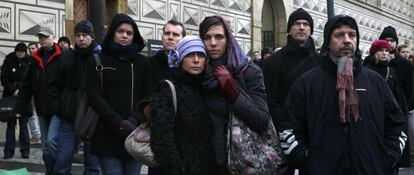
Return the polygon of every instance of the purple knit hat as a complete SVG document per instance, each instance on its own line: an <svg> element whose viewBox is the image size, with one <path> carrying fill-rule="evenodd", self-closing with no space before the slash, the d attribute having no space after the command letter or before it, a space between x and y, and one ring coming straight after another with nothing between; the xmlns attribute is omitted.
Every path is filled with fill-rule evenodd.
<svg viewBox="0 0 414 175"><path fill-rule="evenodd" d="M201 39L197 36L186 36L180 40L177 46L177 50L173 49L169 51L168 58L168 64L170 68L174 68L172 67L178 68L185 57L190 54L195 52L199 52L204 54L206 57L206 53L204 44Z"/></svg>

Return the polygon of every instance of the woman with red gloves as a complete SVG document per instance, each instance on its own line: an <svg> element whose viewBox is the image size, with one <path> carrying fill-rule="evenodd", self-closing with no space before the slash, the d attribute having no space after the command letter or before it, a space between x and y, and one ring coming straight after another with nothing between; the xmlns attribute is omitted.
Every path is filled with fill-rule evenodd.
<svg viewBox="0 0 414 175"><path fill-rule="evenodd" d="M207 54L209 58L204 74L203 86L206 94L205 97L206 103L213 126L213 143L215 154L216 169L219 171L215 174L230 174L227 169L227 152L226 137L229 116L232 111L235 115L257 133L263 133L267 128L270 119L270 115L267 107L263 75L261 69L253 63L249 63L247 57L243 52L232 34L228 25L221 16L211 16L204 19L200 25L199 32L206 48Z"/></svg>

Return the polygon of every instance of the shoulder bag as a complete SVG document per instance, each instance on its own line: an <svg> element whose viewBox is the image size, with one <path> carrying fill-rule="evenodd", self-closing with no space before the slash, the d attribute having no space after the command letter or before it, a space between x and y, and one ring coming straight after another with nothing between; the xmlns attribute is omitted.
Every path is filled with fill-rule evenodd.
<svg viewBox="0 0 414 175"><path fill-rule="evenodd" d="M150 167L156 167L157 165L156 160L155 162L155 157L150 145L150 134L151 132L148 121L139 126L126 138L124 146L125 148L133 158L142 163ZM163 80L165 81L169 84L172 94L175 113L177 112L177 102L176 91L174 86L172 82L168 80Z"/></svg>
<svg viewBox="0 0 414 175"><path fill-rule="evenodd" d="M277 173L281 165L285 163L283 152L281 148L277 133L271 119L269 121L268 128L263 134L259 134L252 130L232 112L230 113L227 137L228 141L227 143L228 155L228 168L232 174L264 174L273 175Z"/></svg>
<svg viewBox="0 0 414 175"><path fill-rule="evenodd" d="M77 108L75 121L74 126L76 135L82 140L90 140L95 132L95 131L99 116L93 109L89 104L86 94L85 90L84 89L79 91L79 103ZM99 57L97 54L93 54L97 67L102 65ZM97 70L99 75L101 87L101 92L103 89L103 72ZM85 83L86 79L85 77L83 83Z"/></svg>

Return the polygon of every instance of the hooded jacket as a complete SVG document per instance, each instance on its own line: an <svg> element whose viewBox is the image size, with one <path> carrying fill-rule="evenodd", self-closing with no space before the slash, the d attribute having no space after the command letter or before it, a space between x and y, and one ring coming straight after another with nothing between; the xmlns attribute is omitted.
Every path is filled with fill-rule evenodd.
<svg viewBox="0 0 414 175"><path fill-rule="evenodd" d="M49 106L46 111L49 116L56 115L61 118L73 123L75 119L80 92L85 89L86 69L87 59L94 59L93 54L101 53L101 48L96 41L93 41L89 47L84 49L80 49L76 45L74 50L65 50L63 54L63 58L53 63L57 68L55 73L50 76L48 81L47 88L47 94L46 98L49 103Z"/></svg>
<svg viewBox="0 0 414 175"><path fill-rule="evenodd" d="M359 103L359 114L362 119L356 122L351 121L344 124L339 122L338 92L336 88L337 74L337 66L330 57L328 46L331 34L334 29L333 26L345 18L349 18L356 24L355 20L351 17L339 15L328 20L324 31L325 39L320 60L321 64L298 78L289 91L284 108L284 116L289 122L284 123L280 135L283 144L290 144L285 152L289 160L295 165L305 170L308 175L387 175L395 165L403 151L399 148L405 144L398 139L403 139L401 128L404 121L401 111L387 84L379 74L362 67L362 61L357 54L354 60L354 86L357 92ZM285 142L287 138L291 142Z"/></svg>
<svg viewBox="0 0 414 175"><path fill-rule="evenodd" d="M22 81L24 77L24 73L25 73L30 63L29 56L27 55L20 61L17 57L15 52L12 52L6 56L4 61L1 67L1 84L2 84L4 88L3 93L3 98L9 96L13 95L13 94L16 90L20 89L21 81Z"/></svg>
<svg viewBox="0 0 414 175"><path fill-rule="evenodd" d="M267 99L270 112L275 126L278 127L280 120L280 116L282 111L282 107L286 97L286 95L290 87L299 76L314 67L318 65L318 57L316 53L313 39L310 36L306 44L302 47L288 34L288 40L287 45L277 52L273 54L271 58L265 60L263 66L263 71L267 95Z"/></svg>
<svg viewBox="0 0 414 175"><path fill-rule="evenodd" d="M36 111L39 116L50 118L51 116L47 114L48 103L46 100L46 87L49 77L56 72L57 66L53 66L56 64L50 64L62 58L62 53L61 49L55 42L50 50L47 52L45 48L41 48L37 50L32 54L31 59L31 63L28 69L27 77L24 77L18 97L16 103L16 107L15 111L20 114L27 113L28 106L32 105L31 104L31 99L33 94ZM48 60L45 62L42 60Z"/></svg>
<svg viewBox="0 0 414 175"><path fill-rule="evenodd" d="M91 140L93 148L92 152L98 156L122 157L123 158L127 157L131 158L124 148L124 143L125 137L122 133L120 122L130 117L134 117L140 114L135 111L138 103L143 97L151 93L152 77L148 59L139 53L144 46L142 37L141 37L136 24L132 18L124 14L116 14L113 18L106 36L105 36L102 53L99 56L103 67L97 67L94 59L89 59L87 63L86 91L90 105L97 113L99 117L95 132ZM121 23L127 23L132 25L134 30L133 44L139 45L133 52L130 58L123 58L114 53L111 46L115 31ZM101 70L103 74L103 79L102 86L97 70Z"/></svg>

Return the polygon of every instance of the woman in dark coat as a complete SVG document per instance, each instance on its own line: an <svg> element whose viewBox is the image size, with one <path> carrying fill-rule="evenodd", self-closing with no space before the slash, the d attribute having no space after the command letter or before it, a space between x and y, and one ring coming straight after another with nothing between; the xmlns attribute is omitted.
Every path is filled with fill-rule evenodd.
<svg viewBox="0 0 414 175"><path fill-rule="evenodd" d="M390 65L388 60L389 56L389 51L391 47L388 41L384 40L375 40L371 46L370 51L369 49L370 55L364 59L369 59L373 60L367 63L366 67L380 74L384 78L391 90L399 105L404 116L405 122L403 128L403 132L408 135L408 123L407 123L409 111L408 108L408 103L401 83L398 78L396 70L392 67ZM403 165L409 165L410 163L409 158L410 160L409 145L409 139L408 137L407 142L400 160L399 164L400 168ZM398 166L396 169L398 170Z"/></svg>
<svg viewBox="0 0 414 175"><path fill-rule="evenodd" d="M173 104L171 88L165 81L159 82L158 86L153 92L152 101L150 105L151 113L151 146L159 167L150 169L150 174L163 175L207 175L211 174L213 156L211 143L209 138L212 131L207 110L204 103L201 84L201 73L203 72L206 59L206 55L204 46L200 38L195 36L187 36L178 43L177 51L171 50L168 58L169 66L176 70L175 75L170 79L175 86L177 97L177 111L175 111Z"/></svg>
<svg viewBox="0 0 414 175"><path fill-rule="evenodd" d="M213 142L216 168L220 171L214 174L229 174L227 164L228 160L227 147L227 133L229 117L232 113L254 131L260 134L266 131L271 120L266 101L266 95L263 76L261 69L253 63L249 63L246 56L237 43L227 23L221 16L211 16L204 19L200 25L199 29L200 37L202 38L210 60L206 64L206 69L204 72L203 87L206 94L206 105L208 109L209 117L211 118L213 127Z"/></svg>
<svg viewBox="0 0 414 175"><path fill-rule="evenodd" d="M133 175L139 174L141 165L130 156L124 148L124 140L137 126L137 116L133 116L134 112L139 101L143 99L144 95L149 94L151 89L152 79L147 58L138 54L145 46L135 21L130 17L124 14L118 14L113 17L106 36L103 43L102 52L99 56L103 66L97 66L94 59L88 60L88 68L86 86L88 99L91 106L99 115L99 117L94 136L91 140L92 144L92 151L98 158L104 175L108 174ZM103 72L103 82L101 82L98 71Z"/></svg>

